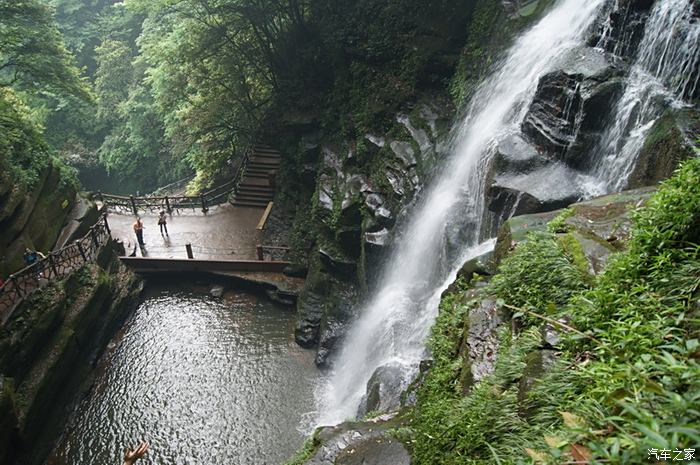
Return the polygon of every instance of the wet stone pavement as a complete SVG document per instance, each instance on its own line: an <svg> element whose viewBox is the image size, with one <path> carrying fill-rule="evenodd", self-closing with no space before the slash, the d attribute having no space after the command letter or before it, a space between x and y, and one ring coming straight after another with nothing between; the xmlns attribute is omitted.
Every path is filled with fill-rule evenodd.
<svg viewBox="0 0 700 465"><path fill-rule="evenodd" d="M260 208L235 207L229 204L213 208L204 215L200 210L175 212L168 216L168 235L161 235L158 223L158 212L147 212L140 215L144 226L144 237L145 247L142 251L136 247L136 237L132 227L136 216L123 214L109 213L108 220L113 238L120 240L124 243L128 256L136 249L136 257L142 256L158 258L187 258L186 244L191 243L195 259L256 260L256 245L262 242L262 234L256 227L264 211Z"/></svg>

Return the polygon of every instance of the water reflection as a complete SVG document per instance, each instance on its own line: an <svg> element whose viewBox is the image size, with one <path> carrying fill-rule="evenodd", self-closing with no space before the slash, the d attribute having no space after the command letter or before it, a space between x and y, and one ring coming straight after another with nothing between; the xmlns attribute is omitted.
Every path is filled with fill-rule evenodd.
<svg viewBox="0 0 700 465"><path fill-rule="evenodd" d="M293 341L294 313L248 295L227 293L222 300L205 295L182 292L158 291L148 296L131 321L112 343L99 368L94 388L80 405L47 465L90 464L100 465L119 464L124 445L133 445L144 439L151 441L151 449L142 464L178 465L183 464L278 464L284 462L304 441L297 429L303 413L312 409L314 384L318 374L313 363L313 354L299 348Z"/></svg>

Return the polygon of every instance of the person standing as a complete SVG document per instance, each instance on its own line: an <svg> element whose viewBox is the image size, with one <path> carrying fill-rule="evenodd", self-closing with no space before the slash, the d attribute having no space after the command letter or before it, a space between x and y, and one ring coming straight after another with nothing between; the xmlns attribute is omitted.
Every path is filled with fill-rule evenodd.
<svg viewBox="0 0 700 465"><path fill-rule="evenodd" d="M136 235L139 246L141 247L145 246L145 244L143 240L143 229L144 227L140 217L138 215L134 224L133 223L133 228Z"/></svg>
<svg viewBox="0 0 700 465"><path fill-rule="evenodd" d="M158 222L158 223L160 230L161 235L165 234L165 235L169 236L167 228L167 223L166 212L164 211L160 211Z"/></svg>

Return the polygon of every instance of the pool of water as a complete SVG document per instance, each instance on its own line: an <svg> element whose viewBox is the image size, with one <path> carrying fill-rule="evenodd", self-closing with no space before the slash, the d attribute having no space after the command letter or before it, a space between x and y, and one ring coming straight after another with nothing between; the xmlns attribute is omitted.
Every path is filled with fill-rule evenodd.
<svg viewBox="0 0 700 465"><path fill-rule="evenodd" d="M313 354L298 347L293 340L294 312L248 294L228 293L218 300L202 292L159 290L150 291L132 319L112 341L97 370L94 386L78 406L56 448L47 461L47 465L120 465L125 445L133 445L144 439L151 443L151 450L140 464L179 465L189 464L274 465L282 463L296 451L304 439L298 429L304 413L314 409L313 393L319 374L313 363Z"/></svg>

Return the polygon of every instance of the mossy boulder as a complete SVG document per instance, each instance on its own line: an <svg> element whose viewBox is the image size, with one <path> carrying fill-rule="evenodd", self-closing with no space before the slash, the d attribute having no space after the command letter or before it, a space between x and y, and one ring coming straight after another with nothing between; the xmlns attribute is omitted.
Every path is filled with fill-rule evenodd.
<svg viewBox="0 0 700 465"><path fill-rule="evenodd" d="M655 122L649 132L637 159L634 169L629 177L628 188L633 189L645 186L656 185L661 181L670 177L682 161L693 156L694 152L691 140L691 133L697 134L700 127L700 113L688 111L682 113L669 110Z"/></svg>
<svg viewBox="0 0 700 465"><path fill-rule="evenodd" d="M388 414L364 421L347 422L331 427L321 427L315 433L313 439L313 446L301 460L293 461L287 463L297 465L411 465L411 458L406 446L392 435L391 431L406 424L407 420L394 414Z"/></svg>
<svg viewBox="0 0 700 465"><path fill-rule="evenodd" d="M527 239L528 234L535 231L546 231L550 229L549 222L562 215L558 233L572 233L572 238L578 243L583 255L588 262L587 268L593 273L598 273L605 264L609 254L624 248L629 238L631 224L631 215L634 209L643 205L656 189L652 187L646 187L600 197L571 205L566 211L558 211L514 217L505 223L499 231L495 252L495 259L498 264L514 245Z"/></svg>

